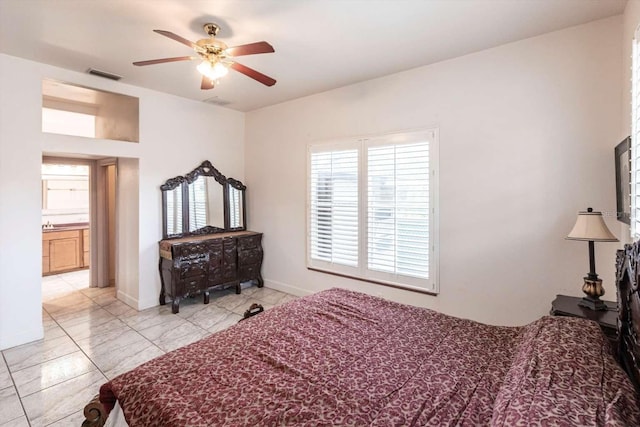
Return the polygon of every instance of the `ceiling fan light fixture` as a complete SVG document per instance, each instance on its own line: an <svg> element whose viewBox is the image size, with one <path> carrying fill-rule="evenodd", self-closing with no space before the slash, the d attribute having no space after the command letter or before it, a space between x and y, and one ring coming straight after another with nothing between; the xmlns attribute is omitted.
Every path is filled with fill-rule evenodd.
<svg viewBox="0 0 640 427"><path fill-rule="evenodd" d="M209 78L214 81L218 80L220 78L225 76L228 72L228 67L221 62L216 62L212 64L210 61L206 60L197 66L197 70L203 75Z"/></svg>
<svg viewBox="0 0 640 427"><path fill-rule="evenodd" d="M205 90L213 89L220 79L228 73L229 68L269 87L275 84L276 80L253 69L232 60L233 57L268 53L275 52L274 48L267 41L261 41L237 46L229 47L223 42L215 38L219 28L216 24L208 23L203 27L209 38L199 40L195 43L169 31L154 29L154 32L192 48L198 56L188 56L174 57L132 62L136 66L144 66L171 62L188 61L200 58L202 61L196 68L202 75L200 89Z"/></svg>

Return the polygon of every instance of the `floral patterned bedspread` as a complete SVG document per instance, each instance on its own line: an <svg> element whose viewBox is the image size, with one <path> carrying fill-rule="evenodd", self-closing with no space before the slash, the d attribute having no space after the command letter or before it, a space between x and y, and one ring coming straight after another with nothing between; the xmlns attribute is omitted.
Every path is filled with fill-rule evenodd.
<svg viewBox="0 0 640 427"><path fill-rule="evenodd" d="M109 409L117 398L130 426L429 426L630 425L640 425L639 400L624 372L618 367L597 324L580 319L545 317L525 327L499 327L486 325L341 289L331 289L272 309L204 339L143 364L100 387L101 402Z"/></svg>

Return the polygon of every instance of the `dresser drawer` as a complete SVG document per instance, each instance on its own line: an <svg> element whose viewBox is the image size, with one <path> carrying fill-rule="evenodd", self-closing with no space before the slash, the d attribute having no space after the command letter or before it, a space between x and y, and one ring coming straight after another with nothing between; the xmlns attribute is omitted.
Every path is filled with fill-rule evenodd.
<svg viewBox="0 0 640 427"><path fill-rule="evenodd" d="M208 262L199 262L195 263L187 264L181 266L180 271L180 278L185 279L183 278L188 278L200 276L205 276L209 268Z"/></svg>
<svg viewBox="0 0 640 427"><path fill-rule="evenodd" d="M239 268L239 281L245 281L255 279L257 279L259 276L261 265L259 264L254 264L250 265L244 265Z"/></svg>
<svg viewBox="0 0 640 427"><path fill-rule="evenodd" d="M201 243L196 244L182 244L173 246L173 259L192 260L197 259L208 253L208 249L207 246Z"/></svg>
<svg viewBox="0 0 640 427"><path fill-rule="evenodd" d="M236 264L233 264L229 265L225 265L222 271L223 275L223 279L226 281L231 281L235 280L237 275L236 273L237 269Z"/></svg>
<svg viewBox="0 0 640 427"><path fill-rule="evenodd" d="M223 256L225 264L235 264L237 257L237 248L236 244L235 239L225 239L223 246Z"/></svg>
<svg viewBox="0 0 640 427"><path fill-rule="evenodd" d="M261 262L263 257L263 252L261 248L254 248L246 250L238 251L238 263L240 267L250 264L256 264Z"/></svg>
<svg viewBox="0 0 640 427"><path fill-rule="evenodd" d="M221 264L216 264L218 265L212 266L210 267L208 277L209 282L209 286L211 286L222 283L224 282L223 273L223 268Z"/></svg>
<svg viewBox="0 0 640 427"><path fill-rule="evenodd" d="M196 276L185 279L181 281L181 295L193 295L204 289L207 285L205 276Z"/></svg>
<svg viewBox="0 0 640 427"><path fill-rule="evenodd" d="M178 258L174 258L174 261L177 267L180 268L186 267L190 265L206 264L209 263L209 253L201 253L199 254L189 254L185 256L182 256Z"/></svg>
<svg viewBox="0 0 640 427"><path fill-rule="evenodd" d="M262 233L257 235L249 236L241 236L237 238L238 250L244 250L259 247L261 243Z"/></svg>

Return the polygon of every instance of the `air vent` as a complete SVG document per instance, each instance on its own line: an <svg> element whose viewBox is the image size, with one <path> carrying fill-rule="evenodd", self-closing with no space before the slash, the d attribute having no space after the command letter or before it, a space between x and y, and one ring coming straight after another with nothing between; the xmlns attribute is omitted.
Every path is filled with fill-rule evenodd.
<svg viewBox="0 0 640 427"><path fill-rule="evenodd" d="M117 81L121 79L123 77L122 76L104 71L99 70L92 68L87 69L87 73L101 77Z"/></svg>
<svg viewBox="0 0 640 427"><path fill-rule="evenodd" d="M220 106L225 106L231 104L231 103L232 102L223 100L216 96L209 98L203 100L203 102Z"/></svg>

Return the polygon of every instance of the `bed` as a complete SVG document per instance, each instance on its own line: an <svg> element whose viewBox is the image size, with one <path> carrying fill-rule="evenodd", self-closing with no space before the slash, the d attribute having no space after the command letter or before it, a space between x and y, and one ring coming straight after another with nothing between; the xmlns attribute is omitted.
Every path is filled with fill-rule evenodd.
<svg viewBox="0 0 640 427"><path fill-rule="evenodd" d="M342 289L328 290L276 307L204 339L150 361L102 385L98 399L87 405L85 426L102 426L110 411L109 421L123 416L130 427L145 426L429 426L607 425L624 426L640 425L640 347L636 339L640 326L640 300L638 288L639 245L635 244L618 253L617 266L620 348L612 348L596 323L582 319L546 316L522 328L491 326Z"/></svg>

